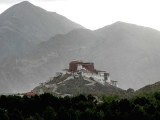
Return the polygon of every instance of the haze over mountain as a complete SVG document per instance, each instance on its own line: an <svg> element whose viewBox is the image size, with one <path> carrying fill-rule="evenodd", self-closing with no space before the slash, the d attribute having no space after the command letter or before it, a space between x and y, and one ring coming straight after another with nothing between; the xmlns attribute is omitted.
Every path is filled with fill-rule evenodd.
<svg viewBox="0 0 160 120"><path fill-rule="evenodd" d="M137 89L148 84L158 81L160 77L159 73L160 69L160 55L158 54L160 51L160 32L153 29L126 23L118 22L111 25L105 27L101 29L94 31L83 29L72 30L72 31L66 34L62 35L57 35L53 37L49 40L44 42L41 42L37 48L30 54L22 58L14 57L9 58L1 62L0 69L0 75L3 81L0 82L7 83L2 86L9 85L11 91L15 90L16 91L23 89L24 90L28 90L36 85L41 82L43 82L53 76L56 72L60 71L65 68L68 68L68 63L73 59L78 59L95 63L96 69L105 70L111 73L111 79L119 81L118 82L119 87L125 89L132 88Z"/></svg>
<svg viewBox="0 0 160 120"><path fill-rule="evenodd" d="M11 7L0 15L0 59L1 59L7 56L12 56L14 55L21 56L29 52L34 49L36 45L40 43L41 41L45 41L49 39L50 37L55 35L58 34L64 34L72 30L73 29L79 28L83 28L82 26L77 24L62 16L58 14L53 12L49 12L30 3L26 1L25 1Z"/></svg>
<svg viewBox="0 0 160 120"><path fill-rule="evenodd" d="M128 88L132 88L137 89L143 86L154 82L159 81L160 76L158 71L160 71L160 62L159 64L160 56L159 54L160 50L160 32L153 29L134 25L121 22L118 22L111 25L95 31L91 32L83 32L87 30L79 30L72 31L72 36L71 33L57 38L55 37L45 43L49 44L39 48L47 49L43 51L49 50L49 48L54 49L57 51L59 50L54 47L50 47L55 44L62 48L61 55L65 57L62 59L63 62L59 64L65 63L63 60L68 61L73 58L81 59L87 61L93 61L100 70L106 70L111 73L112 79L119 81L119 87L127 89ZM60 42L65 44L58 44L56 41L62 41Z"/></svg>
<svg viewBox="0 0 160 120"><path fill-rule="evenodd" d="M104 67L111 72L113 79L118 80L119 82L119 86L123 88L128 88L128 87L132 88L137 89L150 83L155 83L153 82L159 81L160 75L159 76L160 66L160 62L159 64L160 56L159 54L160 50L160 32L153 29L134 25L132 24L127 24L122 22L118 22L116 23L111 25L103 28L96 31L95 32L102 35L105 38L107 38L99 48L94 52L94 56L91 57L94 58L98 58L94 61L97 63L101 63L100 68ZM107 44L107 40L109 40L111 44ZM97 53L100 53L105 56L103 57L102 58L100 54Z"/></svg>
<svg viewBox="0 0 160 120"><path fill-rule="evenodd" d="M30 55L22 57L9 57L0 63L0 72L1 80L0 87L1 91L10 91L16 92L20 90L21 91L25 91L33 89L36 86L41 82L43 82L54 76L56 72L60 71L65 68L68 68L68 63L74 58L81 58L77 56L87 56L87 55L91 45L92 47L96 42L96 40L100 39L89 30L74 30L65 35L57 35L49 40L50 41L43 42L38 46L36 50L33 51ZM90 42L87 43L88 39Z"/></svg>

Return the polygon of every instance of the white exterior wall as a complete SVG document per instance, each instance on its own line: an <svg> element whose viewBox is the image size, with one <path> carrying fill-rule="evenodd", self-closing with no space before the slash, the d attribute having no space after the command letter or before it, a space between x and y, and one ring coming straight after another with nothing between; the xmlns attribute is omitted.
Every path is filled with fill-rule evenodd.
<svg viewBox="0 0 160 120"><path fill-rule="evenodd" d="M82 73L82 76L85 76L89 78L89 77L93 77L93 79L101 84L105 85L103 84L105 84L104 77L104 75L101 75L93 73Z"/></svg>
<svg viewBox="0 0 160 120"><path fill-rule="evenodd" d="M77 69L77 70L81 70L82 69L82 65L80 64L78 64Z"/></svg>
<svg viewBox="0 0 160 120"><path fill-rule="evenodd" d="M105 81L111 83L110 75L109 77L108 75L108 79L109 80Z"/></svg>
<svg viewBox="0 0 160 120"><path fill-rule="evenodd" d="M98 75L104 76L104 73L106 72L98 72Z"/></svg>
<svg viewBox="0 0 160 120"><path fill-rule="evenodd" d="M105 84L104 77L96 75L94 75L94 80L104 85Z"/></svg>
<svg viewBox="0 0 160 120"><path fill-rule="evenodd" d="M118 87L117 82L118 81L112 81L111 79L111 85L117 87Z"/></svg>

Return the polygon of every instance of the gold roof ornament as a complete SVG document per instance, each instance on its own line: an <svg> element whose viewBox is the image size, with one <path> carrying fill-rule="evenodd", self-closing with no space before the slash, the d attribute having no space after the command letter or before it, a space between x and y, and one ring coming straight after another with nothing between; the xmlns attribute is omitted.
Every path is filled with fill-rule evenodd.
<svg viewBox="0 0 160 120"><path fill-rule="evenodd" d="M78 61L74 59L73 61L72 59L72 62L76 62Z"/></svg>

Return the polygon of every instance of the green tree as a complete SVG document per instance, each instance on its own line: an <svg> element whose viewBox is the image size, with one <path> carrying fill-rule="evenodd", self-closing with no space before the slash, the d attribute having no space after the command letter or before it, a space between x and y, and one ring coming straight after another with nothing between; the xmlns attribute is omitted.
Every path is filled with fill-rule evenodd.
<svg viewBox="0 0 160 120"><path fill-rule="evenodd" d="M103 120L104 118L104 112L102 110L96 113L96 119L99 120Z"/></svg>
<svg viewBox="0 0 160 120"><path fill-rule="evenodd" d="M0 120L9 120L9 118L7 112L3 109L0 108Z"/></svg>
<svg viewBox="0 0 160 120"><path fill-rule="evenodd" d="M44 120L55 120L56 116L56 113L54 109L50 106L49 106L47 107L46 108L44 112L43 111L43 116Z"/></svg>
<svg viewBox="0 0 160 120"><path fill-rule="evenodd" d="M138 104L142 106L144 106L146 104L150 104L149 100L145 97L138 97L134 100L134 104Z"/></svg>
<svg viewBox="0 0 160 120"><path fill-rule="evenodd" d="M147 120L147 119L144 109L143 111L143 107L138 104L137 104L131 112L131 113L130 117L131 115L131 120Z"/></svg>
<svg viewBox="0 0 160 120"><path fill-rule="evenodd" d="M97 117L94 109L86 108L86 109L81 115L81 116L80 120L97 120L97 118L95 117Z"/></svg>
<svg viewBox="0 0 160 120"><path fill-rule="evenodd" d="M31 116L25 119L26 120L37 120L35 119Z"/></svg>
<svg viewBox="0 0 160 120"><path fill-rule="evenodd" d="M32 117L36 120L44 120L43 117L42 117L37 113Z"/></svg>
<svg viewBox="0 0 160 120"><path fill-rule="evenodd" d="M156 92L155 91L154 96L156 99L157 100L159 100L160 102L160 92Z"/></svg>
<svg viewBox="0 0 160 120"><path fill-rule="evenodd" d="M9 112L9 117L14 120L23 120L24 118L21 111L18 111L15 107L12 112L11 110L10 114Z"/></svg>
<svg viewBox="0 0 160 120"><path fill-rule="evenodd" d="M110 103L114 100L116 99L112 96L106 96L108 97L104 97L103 100L104 102L109 103Z"/></svg>

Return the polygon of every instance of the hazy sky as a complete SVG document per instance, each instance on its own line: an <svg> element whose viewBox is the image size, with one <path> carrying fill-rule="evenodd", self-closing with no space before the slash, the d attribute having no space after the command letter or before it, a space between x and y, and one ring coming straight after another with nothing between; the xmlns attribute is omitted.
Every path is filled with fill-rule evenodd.
<svg viewBox="0 0 160 120"><path fill-rule="evenodd" d="M95 29L100 28L109 24L111 24L117 21L121 21L140 25L154 28L158 30L160 30L160 13L159 15L160 9L160 0L28 0L28 1L49 11L53 11L65 16L70 19L82 25L87 28L91 29ZM16 3L24 1L22 0L0 0L0 13L7 9L9 7L15 4Z"/></svg>

